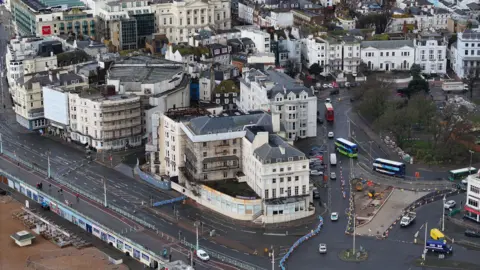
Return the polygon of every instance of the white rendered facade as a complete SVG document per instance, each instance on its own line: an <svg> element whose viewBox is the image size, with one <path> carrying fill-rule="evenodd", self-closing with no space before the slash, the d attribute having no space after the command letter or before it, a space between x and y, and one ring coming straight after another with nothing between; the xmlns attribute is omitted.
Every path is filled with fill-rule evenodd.
<svg viewBox="0 0 480 270"><path fill-rule="evenodd" d="M72 140L88 145L99 150L122 149L129 147L141 146L142 140L142 134L141 111L140 97L132 95L123 95L103 96L98 94L90 95L83 93L69 93L70 136Z"/></svg>
<svg viewBox="0 0 480 270"><path fill-rule="evenodd" d="M361 44L361 60L372 70L379 70L383 71L396 70L410 70L411 66L415 63L415 51L414 42L411 40L388 40L384 41L363 41Z"/></svg>
<svg viewBox="0 0 480 270"><path fill-rule="evenodd" d="M473 175L468 176L467 181L468 181L465 208L467 214L466 215L477 222L480 222L480 177L478 173Z"/></svg>
<svg viewBox="0 0 480 270"><path fill-rule="evenodd" d="M55 68L57 65L57 58L54 54L46 57L41 57L37 56L38 52L38 47L40 44L48 39L33 37L28 38L12 39L8 45L4 60L6 64L6 76L7 76L9 85L12 86L14 82L22 78L24 74L39 72L44 71L49 68Z"/></svg>
<svg viewBox="0 0 480 270"><path fill-rule="evenodd" d="M137 1L131 0L113 1L109 1L99 0L97 1L93 1L94 5L92 8L94 12L94 15L98 16L104 20L107 21L130 18L130 15L137 14L145 14L152 13L151 6L148 5L148 1Z"/></svg>
<svg viewBox="0 0 480 270"><path fill-rule="evenodd" d="M416 44L415 49L415 63L421 65L422 73L431 74L446 74L447 58L447 45L440 40L434 39L425 39L423 40L415 40Z"/></svg>
<svg viewBox="0 0 480 270"><path fill-rule="evenodd" d="M302 85L295 84L295 81L286 74L271 70L262 72L258 70L251 69L242 71L244 75L240 85L240 100L237 105L239 109L245 112L257 110L271 111L274 114L278 114L279 120L285 127L285 135L288 140L294 140L298 138L314 137L317 133L317 123L316 119L317 107L317 97L307 88Z"/></svg>
<svg viewBox="0 0 480 270"><path fill-rule="evenodd" d="M271 52L271 46L270 34L267 33L254 26L238 26L234 28L241 30L240 31L241 33L241 38L249 38L255 43L256 51L262 53L266 53Z"/></svg>
<svg viewBox="0 0 480 270"><path fill-rule="evenodd" d="M170 42L176 43L181 42L188 42L190 36L197 34L201 29L208 29L209 26L213 26L218 29L231 29L231 2L223 0L210 0L206 1L196 0L186 0L184 1L175 1L168 3L156 3L151 6L157 17L156 20L158 29L158 33L166 35Z"/></svg>
<svg viewBox="0 0 480 270"><path fill-rule="evenodd" d="M465 32L457 34L457 42L451 45L451 64L453 69L460 78L464 78L470 75L470 73L480 72L480 32L472 32L466 30Z"/></svg>

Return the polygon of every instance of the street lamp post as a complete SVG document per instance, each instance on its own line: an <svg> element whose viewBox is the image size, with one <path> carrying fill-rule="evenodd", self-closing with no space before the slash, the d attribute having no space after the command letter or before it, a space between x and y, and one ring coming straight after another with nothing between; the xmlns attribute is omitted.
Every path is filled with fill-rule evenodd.
<svg viewBox="0 0 480 270"><path fill-rule="evenodd" d="M3 140L1 132L0 135L0 154L3 154Z"/></svg>
<svg viewBox="0 0 480 270"><path fill-rule="evenodd" d="M107 179L103 178L104 190L104 207L108 208L106 207L108 207L107 200L107 193L106 184L106 180Z"/></svg>
<svg viewBox="0 0 480 270"><path fill-rule="evenodd" d="M353 215L353 250L352 248L353 254L355 254L355 250L356 242L355 244L356 238L356 221L355 212Z"/></svg>
<svg viewBox="0 0 480 270"><path fill-rule="evenodd" d="M273 245L271 248L271 253L268 255L271 256L272 260L271 259L272 266L272 270L275 270L275 255Z"/></svg>
<svg viewBox="0 0 480 270"><path fill-rule="evenodd" d="M442 219L442 232L444 231L445 225L445 210L446 196L444 195L443 199L443 203L442 210L443 208Z"/></svg>
<svg viewBox="0 0 480 270"><path fill-rule="evenodd" d="M50 156L50 152L51 151L47 150L47 175L50 180L51 176L51 169Z"/></svg>
<svg viewBox="0 0 480 270"><path fill-rule="evenodd" d="M194 225L196 229L196 250L200 249L199 248L199 235L198 228L200 224L200 222L199 221L195 221Z"/></svg>
<svg viewBox="0 0 480 270"><path fill-rule="evenodd" d="M471 170L472 164L472 160L474 151L470 150L469 149L470 157L470 163L469 170Z"/></svg>

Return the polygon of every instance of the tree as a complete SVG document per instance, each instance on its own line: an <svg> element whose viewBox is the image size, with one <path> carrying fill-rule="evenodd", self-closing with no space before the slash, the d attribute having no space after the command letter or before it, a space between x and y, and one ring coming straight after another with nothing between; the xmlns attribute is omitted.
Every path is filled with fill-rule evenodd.
<svg viewBox="0 0 480 270"><path fill-rule="evenodd" d="M429 83L425 80L420 77L413 78L409 83L407 88L405 90L404 88L404 93L407 97L409 99L414 95L423 91L426 93L430 92L429 91Z"/></svg>
<svg viewBox="0 0 480 270"><path fill-rule="evenodd" d="M479 81L480 73L480 67L466 67L465 74L466 72L466 78L465 76L464 82L467 84L468 90L470 94L470 99L474 98L473 97L473 90L475 86L475 83L478 79Z"/></svg>
<svg viewBox="0 0 480 270"><path fill-rule="evenodd" d="M357 21L358 27L359 28L374 28L376 34L381 34L385 33L387 28L389 25L391 21L391 12L389 11L382 11L384 12L376 13L371 13L364 15L360 16Z"/></svg>
<svg viewBox="0 0 480 270"><path fill-rule="evenodd" d="M410 69L410 74L413 76L411 77L417 78L415 77L420 77L421 72L422 70L420 66L421 65L415 64L413 64Z"/></svg>
<svg viewBox="0 0 480 270"><path fill-rule="evenodd" d="M315 63L310 66L309 71L311 74L318 75L323 72L323 67L322 67L317 63Z"/></svg>
<svg viewBox="0 0 480 270"><path fill-rule="evenodd" d="M358 105L358 109L361 114L369 120L374 121L380 117L384 113L387 108L389 104L388 100L392 93L388 90L392 87L391 83L388 83L375 80L369 80L359 87L352 92L352 98L360 101Z"/></svg>

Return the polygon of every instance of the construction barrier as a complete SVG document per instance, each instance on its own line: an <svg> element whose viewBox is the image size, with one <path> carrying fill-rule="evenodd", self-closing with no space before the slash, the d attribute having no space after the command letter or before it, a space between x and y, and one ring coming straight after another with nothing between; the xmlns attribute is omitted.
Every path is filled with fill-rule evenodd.
<svg viewBox="0 0 480 270"><path fill-rule="evenodd" d="M284 264L289 257L297 247L307 240L316 235L320 232L321 228L323 225L323 219L320 215L319 218L319 223L315 229L316 230L313 230L308 234L304 236L297 240L284 256L282 258L280 261L280 268L283 270L285 270L286 269Z"/></svg>
<svg viewBox="0 0 480 270"><path fill-rule="evenodd" d="M188 198L186 196L182 196L180 197L179 197L167 200L157 202L153 203L153 205L154 207L159 206L170 204L177 202L182 201Z"/></svg>

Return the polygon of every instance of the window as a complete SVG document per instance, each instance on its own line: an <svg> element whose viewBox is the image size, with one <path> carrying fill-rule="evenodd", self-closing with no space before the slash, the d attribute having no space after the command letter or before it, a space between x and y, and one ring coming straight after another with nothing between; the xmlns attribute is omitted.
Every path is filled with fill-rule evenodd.
<svg viewBox="0 0 480 270"><path fill-rule="evenodd" d="M208 175L206 174L204 174L204 180L208 179Z"/></svg>
<svg viewBox="0 0 480 270"><path fill-rule="evenodd" d="M232 142L232 144L236 144L236 139L233 139Z"/></svg>
<svg viewBox="0 0 480 270"><path fill-rule="evenodd" d="M224 178L227 178L228 176L228 172L224 172L223 174Z"/></svg>
<svg viewBox="0 0 480 270"><path fill-rule="evenodd" d="M280 179L280 183L283 183L284 182L284 178L282 176Z"/></svg>
<svg viewBox="0 0 480 270"><path fill-rule="evenodd" d="M264 195L265 199L267 199L269 198L269 191L267 188L265 191L265 197Z"/></svg>
<svg viewBox="0 0 480 270"><path fill-rule="evenodd" d="M465 50L465 55L468 55L468 50Z"/></svg>
<svg viewBox="0 0 480 270"><path fill-rule="evenodd" d="M207 142L203 142L203 147L207 147Z"/></svg>
<svg viewBox="0 0 480 270"><path fill-rule="evenodd" d="M284 192L284 188L280 188L280 194L281 196Z"/></svg>
<svg viewBox="0 0 480 270"><path fill-rule="evenodd" d="M207 157L207 152L203 152L203 157Z"/></svg>
<svg viewBox="0 0 480 270"><path fill-rule="evenodd" d="M299 187L297 186L295 186L295 195L296 197L299 193Z"/></svg>
<svg viewBox="0 0 480 270"><path fill-rule="evenodd" d="M237 149L233 149L233 154L236 154L237 153Z"/></svg>
<svg viewBox="0 0 480 270"><path fill-rule="evenodd" d="M276 189L274 189L276 188L272 189L272 198L276 198Z"/></svg>
<svg viewBox="0 0 480 270"><path fill-rule="evenodd" d="M291 177L287 177L287 181L290 182L291 182Z"/></svg>
<svg viewBox="0 0 480 270"><path fill-rule="evenodd" d="M473 207L478 208L478 201L470 198L468 200L468 205L472 206Z"/></svg>
<svg viewBox="0 0 480 270"><path fill-rule="evenodd" d="M299 181L299 176L295 176L295 181Z"/></svg>
<svg viewBox="0 0 480 270"><path fill-rule="evenodd" d="M207 169L207 164L203 164L203 169Z"/></svg>
<svg viewBox="0 0 480 270"><path fill-rule="evenodd" d="M276 178L273 178L272 180L272 184L275 184L276 182Z"/></svg>
<svg viewBox="0 0 480 270"><path fill-rule="evenodd" d="M287 190L287 196L290 197L291 195L291 187L288 187Z"/></svg>
<svg viewBox="0 0 480 270"><path fill-rule="evenodd" d="M479 194L480 192L480 188L476 186L471 185L470 187L470 191L474 193Z"/></svg>
<svg viewBox="0 0 480 270"><path fill-rule="evenodd" d="M380 52L380 56L383 57L383 52Z"/></svg>
<svg viewBox="0 0 480 270"><path fill-rule="evenodd" d="M284 170L284 168L280 168L280 172L283 172Z"/></svg>
<svg viewBox="0 0 480 270"><path fill-rule="evenodd" d="M302 194L306 194L306 185L303 185L302 188Z"/></svg>

